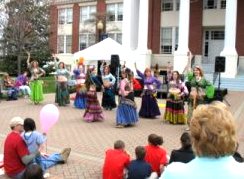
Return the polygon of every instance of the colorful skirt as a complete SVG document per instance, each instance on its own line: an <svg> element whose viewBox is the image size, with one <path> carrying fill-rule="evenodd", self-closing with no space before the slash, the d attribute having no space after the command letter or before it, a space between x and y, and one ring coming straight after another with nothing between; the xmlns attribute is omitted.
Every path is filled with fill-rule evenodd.
<svg viewBox="0 0 244 179"><path fill-rule="evenodd" d="M74 104L75 107L81 109L85 109L86 107L86 93L84 92L77 92L75 97Z"/></svg>
<svg viewBox="0 0 244 179"><path fill-rule="evenodd" d="M43 96L43 81L41 80L35 80L30 82L31 93L30 97L31 101L32 101L36 104L42 101L43 101L44 97Z"/></svg>
<svg viewBox="0 0 244 179"><path fill-rule="evenodd" d="M88 104L85 112L83 116L83 119L87 122L102 121L104 119L104 115L101 107L99 103L94 103L92 104Z"/></svg>
<svg viewBox="0 0 244 179"><path fill-rule="evenodd" d="M70 104L70 100L68 88L67 82L58 82L56 86L56 92L55 99L55 103L58 103L59 105L60 106L64 106L68 104Z"/></svg>
<svg viewBox="0 0 244 179"><path fill-rule="evenodd" d="M105 88L103 94L102 101L102 105L104 108L111 109L116 107L115 99L115 95L113 89L111 88Z"/></svg>
<svg viewBox="0 0 244 179"><path fill-rule="evenodd" d="M159 115L161 115L157 102L156 98L153 93L153 92L149 90L145 90L143 95L142 98L141 109L140 107L139 115L140 117L149 118L154 118Z"/></svg>
<svg viewBox="0 0 244 179"><path fill-rule="evenodd" d="M186 124L186 117L184 109L184 101L180 99L176 100L168 98L166 102L166 107L164 115L164 119L167 121L168 121L173 124Z"/></svg>
<svg viewBox="0 0 244 179"><path fill-rule="evenodd" d="M126 98L124 97L120 97L120 103L117 109L116 116L116 124L119 125L131 125L135 124L138 120L138 114L136 109L137 109L136 105L134 101L134 95L135 94L131 93Z"/></svg>

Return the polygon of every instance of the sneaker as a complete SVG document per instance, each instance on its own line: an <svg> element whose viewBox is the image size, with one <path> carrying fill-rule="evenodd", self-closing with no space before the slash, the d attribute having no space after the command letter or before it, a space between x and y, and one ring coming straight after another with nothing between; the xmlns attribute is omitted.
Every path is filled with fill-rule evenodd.
<svg viewBox="0 0 244 179"><path fill-rule="evenodd" d="M63 164L64 163L66 163L70 154L71 150L71 148L65 148L65 150L64 148L60 154L62 159Z"/></svg>
<svg viewBox="0 0 244 179"><path fill-rule="evenodd" d="M114 127L119 128L124 128L126 126L119 124L118 124Z"/></svg>
<svg viewBox="0 0 244 179"><path fill-rule="evenodd" d="M190 128L188 127L184 130L186 131L190 131Z"/></svg>

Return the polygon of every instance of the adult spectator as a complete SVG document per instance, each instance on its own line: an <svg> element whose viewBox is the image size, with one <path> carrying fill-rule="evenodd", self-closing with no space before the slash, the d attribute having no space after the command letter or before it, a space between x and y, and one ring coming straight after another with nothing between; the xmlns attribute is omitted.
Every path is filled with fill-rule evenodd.
<svg viewBox="0 0 244 179"><path fill-rule="evenodd" d="M109 149L107 150L103 167L103 179L123 179L124 177L124 171L128 166L130 162L130 158L129 154L125 151L125 145L123 141L119 140L117 140L114 144L114 149Z"/></svg>
<svg viewBox="0 0 244 179"><path fill-rule="evenodd" d="M10 74L5 74L3 78L4 88L7 89L7 93L8 97L7 99L8 101L11 100L17 100L18 89L15 87L15 83L13 79L10 79L12 78L8 75Z"/></svg>
<svg viewBox="0 0 244 179"><path fill-rule="evenodd" d="M40 151L35 151L33 154L29 154L28 149L20 134L23 132L23 126L24 120L20 117L15 117L11 119L10 123L10 127L12 131L9 133L5 141L4 146L4 168L5 172L9 177L17 179L21 179L22 176L26 168L26 164L27 166L36 156L40 155Z"/></svg>
<svg viewBox="0 0 244 179"><path fill-rule="evenodd" d="M173 150L171 154L169 163L176 162L180 162L187 163L191 161L191 160L195 158L195 156L192 149L191 139L189 133L185 132L181 135L180 142L181 140L181 148L177 150Z"/></svg>
<svg viewBox="0 0 244 179"><path fill-rule="evenodd" d="M25 98L28 96L30 96L31 92L30 87L28 85L28 78L27 76L28 72L26 71L24 71L22 75L21 73L17 78L15 83L15 87L19 88L20 92L21 91Z"/></svg>
<svg viewBox="0 0 244 179"><path fill-rule="evenodd" d="M144 179L150 176L151 174L151 166L144 160L146 153L146 151L144 147L142 146L137 146L135 150L136 158L136 160L131 161L131 162L128 167L128 178L126 179Z"/></svg>
<svg viewBox="0 0 244 179"><path fill-rule="evenodd" d="M193 149L197 157L190 162L186 164L178 162L174 162L168 166L163 174L162 173L161 179L182 179L197 178L204 179L202 178L215 179L219 178L224 179L244 179L243 167L244 169L244 164L236 161L234 159L232 156L235 152L237 143L236 130L234 122L234 118L230 111L226 109L223 105L218 105L210 104L208 105L199 105L193 113L193 115L190 126L192 141Z"/></svg>
<svg viewBox="0 0 244 179"><path fill-rule="evenodd" d="M159 146L163 144L163 139L162 137L155 134L150 134L148 137L148 145L145 147L146 151L145 161L149 163L150 164L152 168L152 172L156 172L158 175L159 177L162 172L163 172L164 168L164 167L168 162L167 158L167 154L166 149L165 149Z"/></svg>

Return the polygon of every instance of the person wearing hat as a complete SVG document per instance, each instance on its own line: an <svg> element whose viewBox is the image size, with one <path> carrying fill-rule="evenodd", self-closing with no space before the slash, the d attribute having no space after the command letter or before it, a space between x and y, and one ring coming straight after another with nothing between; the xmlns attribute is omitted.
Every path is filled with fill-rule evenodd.
<svg viewBox="0 0 244 179"><path fill-rule="evenodd" d="M10 178L14 178L18 179L22 178L22 176L26 168L26 164L27 166L36 156L40 155L40 154L39 150L32 154L29 154L28 149L20 134L23 132L23 126L24 120L20 117L15 117L11 119L10 123L10 127L12 131L9 133L5 141L4 146L4 168L5 172Z"/></svg>

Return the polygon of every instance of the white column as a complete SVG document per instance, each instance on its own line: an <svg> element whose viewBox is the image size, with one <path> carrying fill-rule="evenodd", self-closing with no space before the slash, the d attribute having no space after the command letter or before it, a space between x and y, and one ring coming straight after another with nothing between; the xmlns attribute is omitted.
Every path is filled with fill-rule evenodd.
<svg viewBox="0 0 244 179"><path fill-rule="evenodd" d="M237 73L237 62L238 56L235 45L236 43L236 31L237 11L237 0L227 0L226 3L225 23L225 39L224 48L222 52L220 54L221 56L225 56L226 58L225 71L222 75L222 77L225 77L234 78Z"/></svg>
<svg viewBox="0 0 244 179"><path fill-rule="evenodd" d="M138 60L140 61L138 64L139 68L143 69L146 67L150 67L151 65L151 52L148 48L148 29L149 11L149 0L140 0L139 13L139 20L138 39L138 43L137 52L139 55Z"/></svg>
<svg viewBox="0 0 244 179"><path fill-rule="evenodd" d="M181 73L182 73L188 62L188 57L187 55L189 50L188 46L189 38L189 27L190 9L190 0L180 0L179 20L179 37L178 48L176 52L175 50L174 57L174 70L178 70L180 74Z"/></svg>
<svg viewBox="0 0 244 179"><path fill-rule="evenodd" d="M123 14L122 33L122 45L126 48L132 50L133 50L137 48L137 42L138 40L136 36L134 35L138 33L138 19L139 13L138 15L139 4L139 0L124 0L123 3Z"/></svg>

